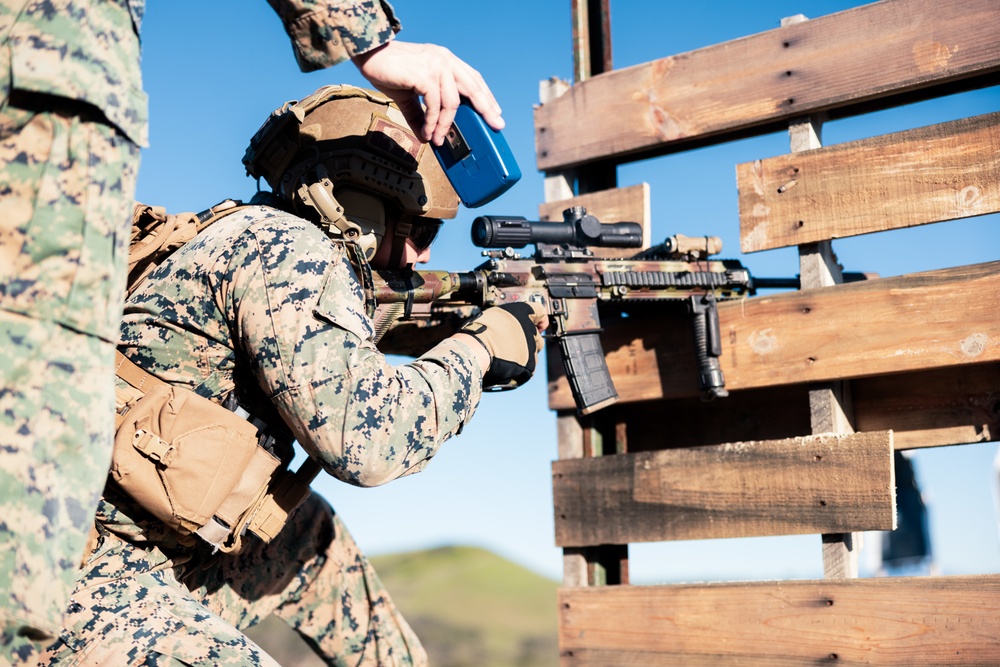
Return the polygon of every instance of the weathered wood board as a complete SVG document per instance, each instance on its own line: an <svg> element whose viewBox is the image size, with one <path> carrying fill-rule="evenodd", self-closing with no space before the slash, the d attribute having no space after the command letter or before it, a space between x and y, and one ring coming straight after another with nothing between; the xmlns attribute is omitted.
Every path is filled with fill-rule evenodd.
<svg viewBox="0 0 1000 667"><path fill-rule="evenodd" d="M1000 440L1000 363L992 363L868 377L849 381L849 392L854 410L854 426L857 431L893 430L894 450L984 442ZM808 385L796 384L731 392L728 398L705 402L694 396L651 401L619 403L593 414L592 421L610 443L621 430L629 452L651 451L680 446L716 445L729 442L786 438L810 433ZM560 441L579 439L579 435L560 433Z"/></svg>
<svg viewBox="0 0 1000 667"><path fill-rule="evenodd" d="M539 204L539 220L557 222L563 220L562 213L567 207L584 206L588 212L597 216L604 222L612 222L631 221L647 225L650 217L650 189L648 183L584 194L569 199Z"/></svg>
<svg viewBox="0 0 1000 667"><path fill-rule="evenodd" d="M608 665L708 667L735 665L742 667L782 667L826 665L875 665L904 667L978 665L995 667L1000 659L1000 575L975 576L858 579L834 581L798 581L682 586L617 586L559 589L561 666L566 667L604 667Z"/></svg>
<svg viewBox="0 0 1000 667"><path fill-rule="evenodd" d="M742 252L751 252L1000 212L1000 112L938 125L737 165Z"/></svg>
<svg viewBox="0 0 1000 667"><path fill-rule="evenodd" d="M737 443L552 462L556 544L563 547L675 540L841 532L861 530L892 530L895 526L894 485L891 432L804 436L782 440Z"/></svg>
<svg viewBox="0 0 1000 667"><path fill-rule="evenodd" d="M992 0L885 0L709 47L602 74L575 85L567 93L538 107L535 112L536 153L539 170L550 171L606 159L620 162L776 129L780 123L823 110L833 117L849 115L869 106L888 106L909 101L923 89L929 96L942 92L933 88L985 85L1000 68L1000 4Z"/></svg>
<svg viewBox="0 0 1000 667"><path fill-rule="evenodd" d="M858 430L894 430L894 448L905 449L956 444L1000 441L1000 362L895 375L879 376L853 381L851 385L852 399L855 409L855 425Z"/></svg>

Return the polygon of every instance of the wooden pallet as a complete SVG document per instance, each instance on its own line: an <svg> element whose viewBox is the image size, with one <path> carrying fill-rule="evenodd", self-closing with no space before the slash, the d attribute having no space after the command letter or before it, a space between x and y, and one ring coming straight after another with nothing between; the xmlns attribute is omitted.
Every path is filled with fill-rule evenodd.
<svg viewBox="0 0 1000 667"><path fill-rule="evenodd" d="M742 250L749 253L796 245L799 250L802 290L719 304L728 399L699 402L691 337L684 309L637 309L624 320L602 314L602 344L621 401L588 417L578 417L557 353L549 354L549 406L558 413L560 460L552 464L556 543L564 549L564 586L560 594L560 647L562 665L1000 665L1000 576L857 579L857 532L895 528L893 450L998 440L1000 432L1000 261L844 284L830 240L1000 212L1000 112L827 147L820 142L823 121L998 83L1000 74L1000 4L992 0L886 0L825 17L786 19L778 29L590 78L571 86L547 81L535 114L538 165L546 172L546 203L539 208L542 219L556 219L566 206L582 205L605 222L641 221L649 233L649 187L616 188L616 165L788 128L790 153L737 165ZM825 580L711 585L628 586L628 543L803 533L822 534ZM574 0L574 22L585 25L586 12L607 11L607 0ZM600 74L601 59L590 58L577 73Z"/></svg>

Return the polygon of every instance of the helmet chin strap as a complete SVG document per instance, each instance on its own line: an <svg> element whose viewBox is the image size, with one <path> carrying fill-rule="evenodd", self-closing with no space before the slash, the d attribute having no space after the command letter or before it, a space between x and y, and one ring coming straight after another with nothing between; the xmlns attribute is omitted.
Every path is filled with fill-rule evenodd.
<svg viewBox="0 0 1000 667"><path fill-rule="evenodd" d="M389 262L389 270L395 270L401 267L401 262L406 243L410 233L411 223L409 222L410 216L405 213L402 218L395 224L395 231L392 240L392 245Z"/></svg>

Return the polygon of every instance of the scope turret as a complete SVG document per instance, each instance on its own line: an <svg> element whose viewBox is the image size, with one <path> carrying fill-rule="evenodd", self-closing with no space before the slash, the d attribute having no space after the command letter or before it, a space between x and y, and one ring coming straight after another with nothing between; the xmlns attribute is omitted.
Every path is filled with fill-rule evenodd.
<svg viewBox="0 0 1000 667"><path fill-rule="evenodd" d="M626 248L642 246L642 227L638 223L626 222L602 224L596 217L589 215L584 207L572 207L563 212L564 222L530 221L520 216L478 216L472 224L472 240L474 245L481 248L521 248L529 244L562 245L581 248L590 247L615 247Z"/></svg>

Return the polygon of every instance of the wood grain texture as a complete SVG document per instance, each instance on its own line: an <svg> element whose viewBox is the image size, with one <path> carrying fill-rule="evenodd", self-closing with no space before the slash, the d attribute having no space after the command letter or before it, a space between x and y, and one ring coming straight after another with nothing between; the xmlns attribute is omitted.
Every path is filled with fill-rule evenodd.
<svg viewBox="0 0 1000 667"><path fill-rule="evenodd" d="M993 0L885 0L709 47L602 74L572 87L567 93L535 110L536 152L539 170L546 171L608 159L620 162L774 129L777 123L823 110L834 117L850 114L867 105L887 106L911 100L916 90L936 95L935 88L963 82L977 86L1000 69L1000 5Z"/></svg>
<svg viewBox="0 0 1000 667"><path fill-rule="evenodd" d="M977 665L996 666L1000 655L1000 575L974 576L860 579L835 581L797 581L687 586L617 586L598 588L562 588L559 592L560 629L559 638L561 667L604 667L608 665L708 667L735 665L742 667L790 667L824 665L874 665L904 667Z"/></svg>
<svg viewBox="0 0 1000 667"><path fill-rule="evenodd" d="M895 449L908 449L955 444L1000 441L1000 362L874 377L853 381L851 385L856 427L863 431L893 429Z"/></svg>
<svg viewBox="0 0 1000 667"><path fill-rule="evenodd" d="M895 450L1000 441L1000 363L961 366L849 380L857 431L893 430ZM735 441L781 439L810 433L808 384L796 384L731 392L727 399L704 402L696 396L637 402L620 402L590 416L607 439L623 423L627 428L628 452L654 451L682 446L716 445Z"/></svg>
<svg viewBox="0 0 1000 667"><path fill-rule="evenodd" d="M1000 112L946 123L737 165L742 252L751 252L1000 212Z"/></svg>
<svg viewBox="0 0 1000 667"><path fill-rule="evenodd" d="M553 492L556 544L564 547L674 540L842 532L861 530L892 530L895 525L894 487L891 432L820 435L769 441L736 443L553 462Z"/></svg>
<svg viewBox="0 0 1000 667"><path fill-rule="evenodd" d="M610 435L622 423L626 425L629 452L654 451L677 447L715 445L738 441L782 439L810 434L808 393L806 385L791 385L772 388L731 392L724 400L703 401L697 396L641 402L620 402L591 415L597 428Z"/></svg>

